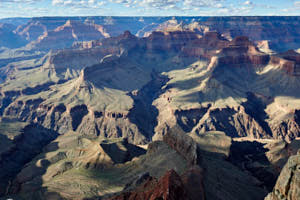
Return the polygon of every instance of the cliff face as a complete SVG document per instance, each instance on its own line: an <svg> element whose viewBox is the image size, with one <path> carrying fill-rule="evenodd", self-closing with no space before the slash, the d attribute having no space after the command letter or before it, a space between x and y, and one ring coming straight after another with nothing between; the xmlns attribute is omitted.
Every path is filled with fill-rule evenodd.
<svg viewBox="0 0 300 200"><path fill-rule="evenodd" d="M299 38L297 34L299 31L299 23L294 24L294 20L298 21L300 19L297 17L291 17L293 18L285 17L240 17L233 17L225 18L227 17L220 18L214 17L207 20L204 24L222 33L226 34L232 38L242 35L248 36L252 40L256 41L263 40L267 40L271 41L271 48L282 51L283 50L287 50L296 47L299 43Z"/></svg>
<svg viewBox="0 0 300 200"><path fill-rule="evenodd" d="M150 30L146 31L140 31L139 35L147 36L154 30L164 31L185 30L192 30L201 34L202 34L208 31L216 31L220 33L225 37L230 40L236 37L241 36L245 36L249 37L253 41L259 41L268 40L270 48L276 51L286 51L286 50L298 48L300 39L298 34L300 26L298 22L300 17L204 17L196 18L198 17L187 18L181 19L179 16L178 18L164 22L160 24L149 26Z"/></svg>
<svg viewBox="0 0 300 200"><path fill-rule="evenodd" d="M228 47L223 48L220 53L219 64L222 65L226 65L233 66L242 67L245 65L261 66L264 66L268 64L269 60L269 56L259 51L253 43L249 41L249 38L245 37L236 37L229 43Z"/></svg>
<svg viewBox="0 0 300 200"><path fill-rule="evenodd" d="M26 24L19 25L15 31L16 33L30 42L35 40L46 32L49 31L53 30L58 27L61 26L66 23L67 19L51 18L33 18L26 23Z"/></svg>
<svg viewBox="0 0 300 200"><path fill-rule="evenodd" d="M294 200L299 199L300 193L300 153L298 149L298 154L294 156L291 156L286 164L282 170L279 177L273 190L265 199L266 200L277 200L281 199Z"/></svg>
<svg viewBox="0 0 300 200"><path fill-rule="evenodd" d="M52 19L51 23L42 18L39 23L31 24L28 30L17 32L30 41L42 31L46 33L31 43L38 48L54 44L50 48L61 48L52 41L62 41L62 45L69 44L71 48L51 51L41 59L16 60L2 69L3 79L0 88L0 126L0 194L18 194L25 199L45 199L54 197L72 199L98 198L125 199L185 199L244 200L263 199L274 185L276 177L288 157L294 154L299 145L296 138L300 136L299 53L292 50L281 53L262 51L272 46L273 37L270 42L257 42L246 36L230 37L238 32L238 22L242 26L256 28L265 24L262 18L233 18L201 18L191 24L180 23L180 19L192 20L192 18L183 18L165 23L156 31L141 39L129 31L117 36L106 38L120 31L118 25L137 31L140 27L154 21L158 25L170 18L148 18L136 24L121 24L138 18L101 18L65 21L65 18ZM269 198L294 197L298 195L297 170L297 163L285 168ZM13 137L3 124L7 119L30 125L22 127L18 137ZM267 18L272 23L281 23L285 19L288 28L292 18ZM264 39L259 31L248 31L257 38ZM221 28L230 32L216 32L217 23ZM136 145L149 144L147 151ZM291 157L293 163L297 161L296 157ZM98 40L81 42L94 38Z"/></svg>
<svg viewBox="0 0 300 200"><path fill-rule="evenodd" d="M23 39L13 32L14 28L15 28L13 25L9 24L1 24L0 22L0 47L15 48L17 48L22 46L26 43Z"/></svg>
<svg viewBox="0 0 300 200"><path fill-rule="evenodd" d="M55 30L44 32L44 34L38 37L38 39L28 44L28 48L33 49L38 49L42 50L47 49L59 49L69 47L71 47L74 42L77 41L86 41L100 39L106 36L107 36L102 26L93 24L86 24L76 21L74 21L68 20L65 24L56 28Z"/></svg>
<svg viewBox="0 0 300 200"><path fill-rule="evenodd" d="M104 37L121 35L126 29L140 37L148 36L154 31L170 32L183 31L191 31L196 33L201 36L210 31L214 31L218 32L229 40L242 35L247 36L254 42L268 41L267 46L271 49L277 51L285 51L291 49L299 48L299 17L177 17L173 18L169 17L149 17L145 18L129 17L73 17L69 18L63 17L41 17L31 19L25 24L20 25L14 30L15 35L23 44L8 47L19 47L36 40L40 37L51 36L54 30L65 25L68 20L88 25L93 28L87 29L81 27L81 31L85 36L81 38L89 39L87 31L91 31L98 30ZM71 43L67 43L62 47L70 47ZM41 44L40 49L47 47ZM12 39L9 44L16 43ZM48 46L51 42L44 44ZM56 33L57 37L60 35ZM98 39L94 37L91 39ZM80 37L79 33L76 34Z"/></svg>
<svg viewBox="0 0 300 200"><path fill-rule="evenodd" d="M142 186L136 189L136 191L127 192L118 196L108 199L111 200L125 200L134 199L138 200L147 199L151 200L160 199L174 200L179 199L185 199L189 200L190 199L182 181L179 175L173 170L166 172L165 175L158 180L151 178L149 178L147 182Z"/></svg>
<svg viewBox="0 0 300 200"><path fill-rule="evenodd" d="M32 41L35 40L46 32L47 32L47 26L38 21L31 21L27 23L28 24L18 26L16 30L15 31L16 33L28 41Z"/></svg>
<svg viewBox="0 0 300 200"><path fill-rule="evenodd" d="M165 132L166 128L179 124L185 131L194 131L197 133L220 130L233 137L237 136L242 137L248 136L256 138L283 138L289 140L299 136L299 126L295 120L297 116L294 111L298 109L299 104L294 104L283 108L280 116L272 113L277 113L275 106L281 106L281 99L276 98L282 94L293 97L296 93L296 87L289 83L299 84L299 80L294 70L297 60L297 53L286 53L282 55L275 55L271 56L262 52L246 37L238 37L229 42L225 42L226 46L210 56L210 63L206 64L204 68L200 66L204 63L195 63L190 69L186 69L176 72L170 73L170 79L163 94L154 102L159 110L159 114L158 118L160 122L156 128L156 134L153 139L160 138ZM275 88L268 87L276 81ZM279 60L277 63L273 60Z"/></svg>
<svg viewBox="0 0 300 200"><path fill-rule="evenodd" d="M92 42L92 46L85 47L79 44L71 49L51 53L40 61L43 64L29 71L37 77L44 77L42 85L23 89L18 92L12 91L10 96L3 92L2 99L2 111L5 116L15 117L22 120L39 122L48 128L53 128L60 133L64 133L68 130L111 137L128 137L131 142L144 143L152 139L161 139L168 129L178 124L185 132L201 133L208 131L223 131L231 137L280 138L291 140L299 136L298 102L288 98L283 100L282 96L298 98L297 93L299 81L297 74L299 58L298 53L292 51L281 54L269 55L262 52L246 37L242 36L229 41L215 32L207 32L202 36L190 31L155 32L146 38L137 38L127 30L122 35ZM9 75L19 77L25 84L20 88L34 80L24 78L16 71ZM71 22L66 26L62 27L61 31L73 26ZM17 79L8 82L12 86L17 83ZM141 109L149 110L148 114L137 111ZM61 111L55 108L61 105L66 108ZM6 85L2 90L9 92Z"/></svg>
<svg viewBox="0 0 300 200"><path fill-rule="evenodd" d="M293 50L289 50L291 51L284 52L275 56L270 57L272 58L271 62L274 64L278 64L281 65L282 69L283 69L289 74L292 76L299 76L300 74L300 54Z"/></svg>

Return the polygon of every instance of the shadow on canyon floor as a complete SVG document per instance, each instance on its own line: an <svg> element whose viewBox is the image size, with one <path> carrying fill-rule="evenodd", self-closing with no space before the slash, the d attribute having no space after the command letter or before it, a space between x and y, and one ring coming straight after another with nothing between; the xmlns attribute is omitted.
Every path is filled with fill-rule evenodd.
<svg viewBox="0 0 300 200"><path fill-rule="evenodd" d="M248 141L238 142L233 140L230 150L231 153L228 161L232 163L242 170L248 171L261 182L261 186L265 188L270 192L273 188L276 182L277 178L274 174L270 172L272 166L265 154L269 149L263 148L265 144L254 141L252 142Z"/></svg>
<svg viewBox="0 0 300 200"><path fill-rule="evenodd" d="M35 178L39 179L39 177L33 175L39 174L43 174L46 172L49 161L45 160L41 160L40 167L34 164L34 169L30 169L29 171L26 171L29 163L37 156L43 152L43 148L56 138L59 134L36 124L29 124L23 128L22 133L15 138L14 140L10 141L6 138L7 141L12 143L13 147L11 148L1 156L0 165L1 172L0 174L1 180L1 184L5 189L5 191L1 191L1 196L5 199L10 198L22 199L22 196L16 195L20 190L21 184ZM42 186L43 180L35 180L35 186ZM53 143L52 147L54 151L59 148L56 143ZM26 195L32 194L37 195L39 194L31 191L28 191ZM25 170L25 173L20 174L21 170ZM30 199L36 199L35 197Z"/></svg>

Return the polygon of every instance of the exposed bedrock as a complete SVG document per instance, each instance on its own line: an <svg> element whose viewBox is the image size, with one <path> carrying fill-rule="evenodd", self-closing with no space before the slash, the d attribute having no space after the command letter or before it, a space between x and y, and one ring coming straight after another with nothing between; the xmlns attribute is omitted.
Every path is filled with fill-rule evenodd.
<svg viewBox="0 0 300 200"><path fill-rule="evenodd" d="M291 117L285 120L278 124L274 124L270 126L273 134L273 137L279 139L283 139L287 141L289 141L293 140L298 137L299 137L300 131L299 111L300 110L295 110L292 114L291 112Z"/></svg>
<svg viewBox="0 0 300 200"><path fill-rule="evenodd" d="M71 130L76 131L82 134L102 135L102 136L115 138L124 137L128 138L130 142L139 143L145 143L152 134L154 125L156 124L154 114L146 112L134 111L132 112L140 112L140 115L130 115L130 112L121 112L113 111L115 112L95 111L90 109L84 104L70 107L63 104L55 105L50 105L44 104L44 99L34 99L36 100L17 101L12 103L5 109L4 116L20 120L29 122L33 121L42 125L47 128L57 131L61 134L65 133ZM151 112L151 104L142 103L138 102L138 107Z"/></svg>
<svg viewBox="0 0 300 200"><path fill-rule="evenodd" d="M269 116L264 111L264 104L256 104L255 102L247 101L243 105L236 108L209 108L175 111L176 112L170 110L165 120L160 121L156 128L156 132L154 139L162 138L163 135L171 128L177 125L186 132L203 133L209 131L224 131L228 136L233 137L267 138L282 139L288 141L290 141L298 137L300 132L299 111L295 110L290 117L279 123L272 123L268 122ZM163 118L168 109L165 109L158 118Z"/></svg>
<svg viewBox="0 0 300 200"><path fill-rule="evenodd" d="M206 108L201 109L196 109L171 112L168 114L172 116L170 116L165 120L160 122L159 126L156 127L157 132L154 138L161 138L166 132L168 130L177 124L180 127L187 132L203 133L209 131L221 131L225 132L228 136L235 137L244 137L249 136L255 138L271 138L273 133L270 133L270 128L267 123L258 118L258 119L251 116L250 110L245 111L245 107L233 108Z"/></svg>
<svg viewBox="0 0 300 200"><path fill-rule="evenodd" d="M164 135L163 140L168 145L186 159L187 163L191 166L195 165L199 165L201 161L200 155L200 151L198 148L197 144L191 137L187 135L178 127L174 127L168 131L166 135Z"/></svg>
<svg viewBox="0 0 300 200"><path fill-rule="evenodd" d="M298 154L290 157L288 161L282 170L279 177L278 178L275 186L273 190L265 199L266 200L295 200L299 199L300 195L300 152L298 149Z"/></svg>
<svg viewBox="0 0 300 200"><path fill-rule="evenodd" d="M139 131L149 139L153 136L158 122L157 121L158 111L156 107L152 104L154 100L158 97L161 92L162 86L168 81L167 77L159 75L154 72L152 74L152 80L141 89L139 91L135 91L130 94L134 101L133 107L130 111L128 117L130 121L137 125Z"/></svg>
<svg viewBox="0 0 300 200"><path fill-rule="evenodd" d="M135 190L122 193L122 194L115 197L109 198L109 200L130 200L128 199L142 200L146 199L151 200L161 200L159 199L173 200L182 199L191 200L183 182L181 178L174 170L171 170L167 172L166 171L165 175L158 180L155 178L149 177L145 183L135 189Z"/></svg>
<svg viewBox="0 0 300 200"><path fill-rule="evenodd" d="M67 64L69 60L73 60L71 66L79 70L87 66L82 64L88 59L92 58L91 66L84 69L78 79L73 79L57 87L50 82L20 91L2 92L0 99L0 113L5 117L10 117L29 122L33 121L62 134L70 131L114 138L125 137L136 144L143 144L155 139L162 139L168 130L177 125L186 132L203 133L209 131L222 131L232 137L275 138L291 140L299 136L300 131L298 111L287 108L279 108L288 114L277 121L272 118L267 110L269 105L274 103L276 109L281 106L276 104L275 99L287 85L291 85L287 92L292 95L298 83L295 68L299 62L299 54L291 51L281 54L270 56L262 52L246 37L237 37L230 42L215 32L208 32L199 38L196 33L189 31L155 32L146 38L138 38L127 31L118 37L109 38L102 41L97 48L64 50L52 55L47 61L48 65L43 65L42 70L48 67L54 67L57 72L67 70ZM205 57L204 61L200 60L177 70L172 69L175 60L184 61L185 53L189 52L188 48L199 48L206 50L197 55L191 53L196 57ZM165 57L173 61L165 63L171 67L162 74L155 72L155 67L162 68L161 63L165 59L159 59L149 62L144 62L143 58L159 55L162 50ZM115 56L104 57L100 64L92 65L111 51L115 54L123 52L121 57ZM278 83L273 89L269 85L272 81ZM285 65L292 61L295 66L290 67ZM82 60L75 65L78 60L73 59L74 55ZM285 75L281 69L285 72L292 76ZM140 76L136 76L136 72L140 72ZM90 54L90 57L82 58Z"/></svg>
<svg viewBox="0 0 300 200"><path fill-rule="evenodd" d="M201 119L194 130L195 132L218 131L224 131L228 135L232 137L243 137L250 136L256 138L268 137L268 135L255 119L250 116L243 110L239 110L227 108L222 109L216 108L218 109L213 109L208 111L205 116Z"/></svg>
<svg viewBox="0 0 300 200"><path fill-rule="evenodd" d="M291 75L292 76L300 76L300 54L293 50L289 50L289 51L278 54L274 56L271 56L271 60L269 61L273 64L276 64L281 66L281 68L287 72L287 74Z"/></svg>
<svg viewBox="0 0 300 200"><path fill-rule="evenodd" d="M180 175L174 170L167 171L163 176L158 179L152 177L147 173L140 176L133 182L127 185L121 194L108 199L113 200L121 200L134 199L138 200L147 199L151 199L155 200L160 199L166 199L173 200L171 199L204 200L205 198L205 194L203 180L204 173L203 169L199 166L200 162L200 153L197 145L192 138L182 132L178 129L169 130L165 136L163 142L157 141L149 144L149 147L147 153L149 155L161 150L160 149L161 142L167 144L170 148L174 150L181 156L182 156L189 167L184 173Z"/></svg>
<svg viewBox="0 0 300 200"><path fill-rule="evenodd" d="M70 113L72 120L72 125L73 131L76 131L78 127L82 121L83 117L88 114L88 110L86 105L79 105L77 106L76 106L72 108L71 107Z"/></svg>

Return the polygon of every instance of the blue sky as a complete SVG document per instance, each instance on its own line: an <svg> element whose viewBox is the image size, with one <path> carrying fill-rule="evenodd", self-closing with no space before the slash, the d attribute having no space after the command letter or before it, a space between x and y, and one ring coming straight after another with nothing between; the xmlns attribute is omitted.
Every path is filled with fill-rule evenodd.
<svg viewBox="0 0 300 200"><path fill-rule="evenodd" d="M300 0L0 0L0 18L13 17L53 16L89 16L93 15L100 16L104 15L115 16L172 16L176 15L187 16L217 16L240 15L300 15Z"/></svg>

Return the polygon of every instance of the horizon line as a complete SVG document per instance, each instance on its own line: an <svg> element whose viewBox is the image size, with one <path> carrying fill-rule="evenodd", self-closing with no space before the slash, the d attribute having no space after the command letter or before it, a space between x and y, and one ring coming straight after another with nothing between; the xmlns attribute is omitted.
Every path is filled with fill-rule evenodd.
<svg viewBox="0 0 300 200"><path fill-rule="evenodd" d="M58 17L62 18L73 17L143 17L147 18L154 17L190 17L188 18L197 17L208 17L206 18L213 17L300 17L300 15L155 15L151 16L137 15L97 15L72 15L68 16L60 15L54 16L56 15L48 15L50 16L44 15L46 16L41 16L23 17L17 17L19 16L13 17L6 17L0 18L0 20L5 19L14 19L21 18L25 19L42 18L47 18Z"/></svg>

